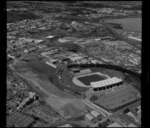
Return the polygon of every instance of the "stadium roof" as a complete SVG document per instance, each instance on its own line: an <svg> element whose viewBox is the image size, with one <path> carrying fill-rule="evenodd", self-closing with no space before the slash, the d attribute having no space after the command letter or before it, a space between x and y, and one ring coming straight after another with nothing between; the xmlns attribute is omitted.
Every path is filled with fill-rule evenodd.
<svg viewBox="0 0 150 128"><path fill-rule="evenodd" d="M113 84L118 83L122 81L123 80L116 77L114 77L112 78L100 81L95 82L91 82L91 86L94 88L103 87Z"/></svg>

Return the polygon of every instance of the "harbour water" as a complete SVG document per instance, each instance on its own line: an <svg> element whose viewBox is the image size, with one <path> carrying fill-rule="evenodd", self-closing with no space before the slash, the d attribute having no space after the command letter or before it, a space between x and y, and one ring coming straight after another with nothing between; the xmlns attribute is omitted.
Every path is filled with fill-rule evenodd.
<svg viewBox="0 0 150 128"><path fill-rule="evenodd" d="M124 30L132 31L136 31L141 32L142 30L141 26L142 28L142 19L140 18L120 18L118 19L106 19L105 21L106 23L110 23L121 24L122 25Z"/></svg>

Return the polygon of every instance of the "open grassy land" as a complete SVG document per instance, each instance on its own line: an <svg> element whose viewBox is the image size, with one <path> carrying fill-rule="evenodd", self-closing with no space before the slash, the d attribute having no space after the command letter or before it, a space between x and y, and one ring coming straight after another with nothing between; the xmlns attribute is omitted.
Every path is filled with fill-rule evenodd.
<svg viewBox="0 0 150 128"><path fill-rule="evenodd" d="M85 108L85 106L80 100L73 96L67 93L62 91L59 89L52 83L48 80L48 78L43 75L42 76L37 73L31 69L27 66L25 70L25 68L26 64L22 64L23 70L21 70L21 65L18 66L16 71L17 72L18 70L18 74L25 80L29 82L28 83L35 89L36 87L36 90L40 90L40 92L44 93L45 96L46 94L45 100L50 106L60 114L65 117L68 118L68 117L81 116L81 110L83 111ZM70 107L71 106L67 104L71 104L72 105L71 109ZM44 69L44 70L46 69L42 68L40 69ZM21 62L19 63L18 61L19 65ZM14 64L17 65L17 64L18 63ZM41 72L43 72L42 70Z"/></svg>
<svg viewBox="0 0 150 128"><path fill-rule="evenodd" d="M67 118L67 115L69 118L70 114L71 112L71 115L74 115L74 117L77 117L81 115L81 116L85 114L86 113L82 110L76 107L70 103L66 105L61 108L61 110L65 111L64 112L64 114ZM78 114L77 115L77 113L78 113Z"/></svg>
<svg viewBox="0 0 150 128"><path fill-rule="evenodd" d="M136 100L140 98L140 96L135 89L131 86L126 86L128 87L118 90L114 91L108 94L102 95L104 96L100 95L99 94L98 99L95 99L94 103L98 105L102 106L107 109L109 110L116 109L119 107L120 107L126 104Z"/></svg>
<svg viewBox="0 0 150 128"><path fill-rule="evenodd" d="M48 65L43 62L36 60L32 61L29 61L28 66L32 68L32 69L36 71L40 74L47 74L45 75L49 74L50 75L55 73L56 71L56 69Z"/></svg>
<svg viewBox="0 0 150 128"><path fill-rule="evenodd" d="M42 67L38 68L37 68L37 71L35 66L34 69L34 70L27 65L22 63L22 67L21 68L21 63L20 61L19 66L16 66L16 72L17 72L28 81L34 85L35 85L46 94L50 94L55 95L59 97L70 98L72 98L72 96L67 94L68 93L65 93L60 90L52 83L48 80L47 73L49 73L47 68L47 71L46 68L43 68L42 65L39 65L40 66ZM45 64L44 66L49 68L49 66ZM37 64L36 66L38 67L38 65L36 62L35 64Z"/></svg>
<svg viewBox="0 0 150 128"><path fill-rule="evenodd" d="M108 79L106 77L98 75L99 74L92 74L94 75L89 75L81 77L76 78L86 85L90 85L90 82L94 82L99 81L106 79Z"/></svg>

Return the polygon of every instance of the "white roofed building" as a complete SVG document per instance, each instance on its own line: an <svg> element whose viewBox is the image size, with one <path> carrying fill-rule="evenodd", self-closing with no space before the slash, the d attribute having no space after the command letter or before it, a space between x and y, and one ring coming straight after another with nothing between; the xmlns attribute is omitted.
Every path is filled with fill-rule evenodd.
<svg viewBox="0 0 150 128"><path fill-rule="evenodd" d="M91 111L91 115L92 115L97 118L98 117L101 115L100 113L94 110Z"/></svg>
<svg viewBox="0 0 150 128"><path fill-rule="evenodd" d="M34 43L38 44L44 41L42 40L34 40Z"/></svg>
<svg viewBox="0 0 150 128"><path fill-rule="evenodd" d="M50 35L45 38L50 38L48 39L55 37L52 35Z"/></svg>
<svg viewBox="0 0 150 128"><path fill-rule="evenodd" d="M92 121L94 118L92 115L88 114L85 115L85 116L88 120Z"/></svg>
<svg viewBox="0 0 150 128"><path fill-rule="evenodd" d="M29 98L33 98L36 94L35 92L29 92Z"/></svg>

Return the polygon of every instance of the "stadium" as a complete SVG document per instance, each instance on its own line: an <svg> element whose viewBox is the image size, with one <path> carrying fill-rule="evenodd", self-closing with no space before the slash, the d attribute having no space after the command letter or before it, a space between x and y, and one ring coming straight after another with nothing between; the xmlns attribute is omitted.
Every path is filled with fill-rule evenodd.
<svg viewBox="0 0 150 128"><path fill-rule="evenodd" d="M125 106L135 101L140 100L141 96L139 92L133 87L131 82L127 82L128 77L126 72L122 71L112 68L102 67L100 64L99 67L94 65L90 65L87 67L82 67L81 65L69 67L70 65L62 69L57 69L50 66L40 61L34 60L30 60L24 67L22 63L18 63L16 67L16 70L22 74L23 74L28 77L31 76L32 79L38 77L41 81L43 80L47 80L53 83L53 86L49 84L49 87L45 87L48 85L40 85L43 89L47 89L49 88L51 90L46 90L52 93L56 93L57 91L59 92L57 95L62 91L62 93L65 92L72 94L72 95L77 97L77 98L86 100L104 109L109 112L113 112L120 108L121 106ZM26 70L30 70L27 73ZM36 73L34 73L30 72L32 71ZM34 75L37 74L36 76Z"/></svg>
<svg viewBox="0 0 150 128"><path fill-rule="evenodd" d="M103 68L97 68L93 67L89 68L64 68L62 72L58 71L53 78L53 82L56 86L62 90L69 90L70 92L74 92L80 94L80 95L84 95L85 92L90 90L91 89L95 91L102 87L94 87L97 84L94 82L100 82L104 81L109 84L107 85L106 86L109 87L111 86L107 86L110 85L112 85L112 87L116 84L112 82L114 79L116 79L117 78L123 82L125 78L125 76L123 72L111 69ZM103 84L103 89L105 88L105 84L104 86ZM111 82L113 83L108 83L109 82L109 81ZM93 87L93 82L94 84L94 86ZM118 84L117 82L116 85ZM110 80L113 79L111 81Z"/></svg>
<svg viewBox="0 0 150 128"><path fill-rule="evenodd" d="M88 68L86 69L80 69L78 73L77 71L78 69L73 71L74 73L74 77L72 79L73 84L74 84L81 87L88 88L93 88L94 91L99 90L106 88L110 88L116 85L116 86L120 86L118 85L120 84L124 81L125 77L124 73L123 73L120 71L115 70L111 69L103 68Z"/></svg>
<svg viewBox="0 0 150 128"><path fill-rule="evenodd" d="M101 107L110 112L114 112L118 110L121 107L134 102L140 99L141 97L138 91L132 86L128 83L126 81L126 74L123 72L115 69L103 67L95 67L81 68L79 65L78 67L74 67L65 69L62 73L57 76L59 82L59 86L60 86L66 90L68 90L71 92L76 92L85 96L83 97L96 105Z"/></svg>

